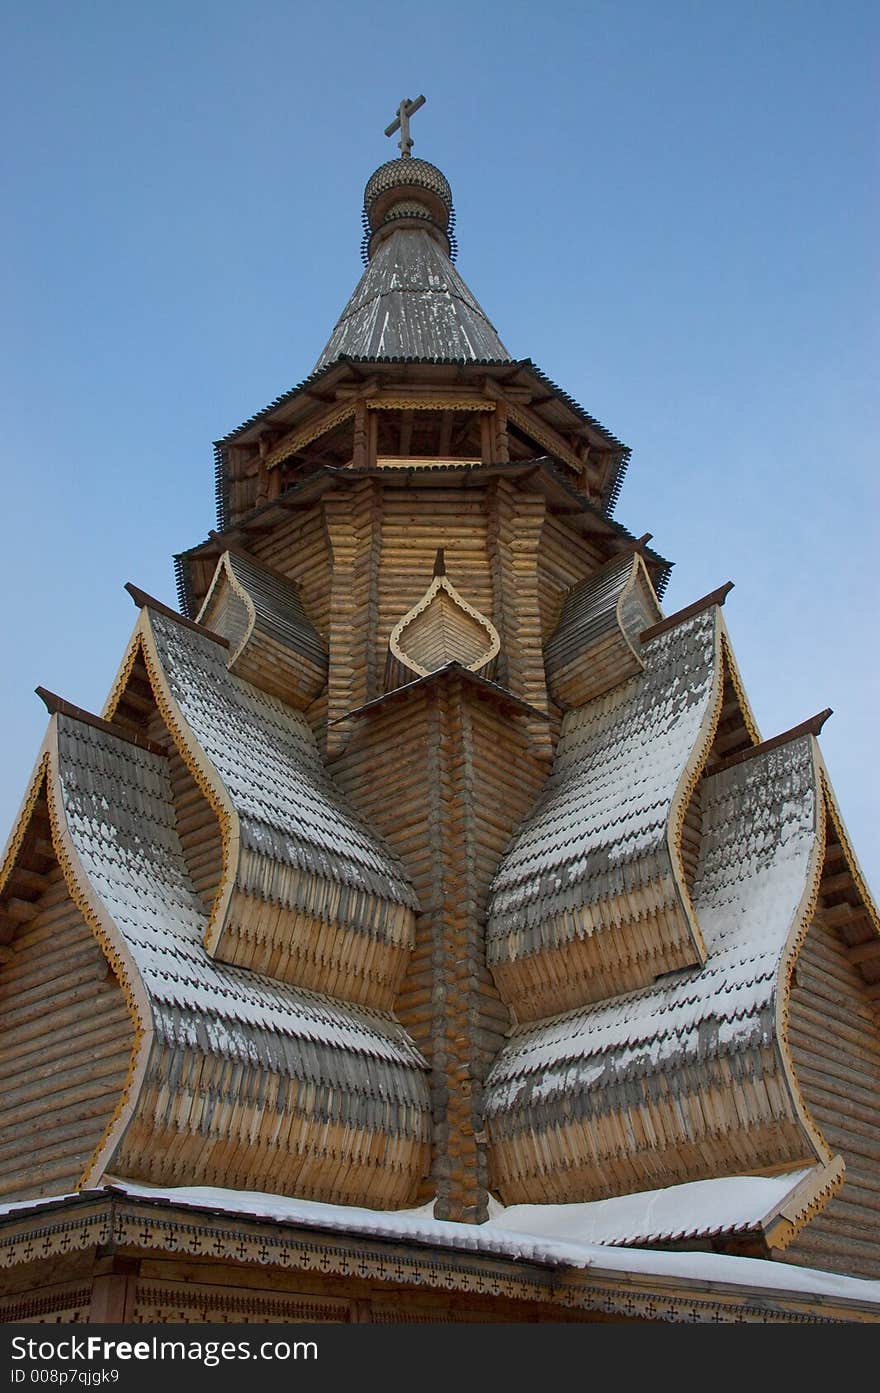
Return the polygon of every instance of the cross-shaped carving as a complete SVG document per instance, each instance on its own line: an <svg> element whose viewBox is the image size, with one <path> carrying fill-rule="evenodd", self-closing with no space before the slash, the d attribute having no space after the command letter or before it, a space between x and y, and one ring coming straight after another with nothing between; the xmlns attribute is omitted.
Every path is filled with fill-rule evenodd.
<svg viewBox="0 0 880 1393"><path fill-rule="evenodd" d="M385 130L385 135L389 137L399 129L401 133L401 137L398 143L402 158L410 158L413 141L409 133L409 121L411 116L425 103L426 99L423 94L412 101L407 98L403 99L399 105L396 118Z"/></svg>

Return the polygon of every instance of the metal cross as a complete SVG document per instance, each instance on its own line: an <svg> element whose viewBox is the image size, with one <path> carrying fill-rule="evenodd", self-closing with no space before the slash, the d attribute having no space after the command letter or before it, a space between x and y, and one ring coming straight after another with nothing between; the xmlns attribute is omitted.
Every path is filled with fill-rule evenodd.
<svg viewBox="0 0 880 1393"><path fill-rule="evenodd" d="M399 104L397 116L393 122L385 129L385 135L389 137L399 129L402 134L398 145L401 152L401 158L410 158L413 142L409 133L409 119L426 101L425 95L421 95L413 101L406 98Z"/></svg>

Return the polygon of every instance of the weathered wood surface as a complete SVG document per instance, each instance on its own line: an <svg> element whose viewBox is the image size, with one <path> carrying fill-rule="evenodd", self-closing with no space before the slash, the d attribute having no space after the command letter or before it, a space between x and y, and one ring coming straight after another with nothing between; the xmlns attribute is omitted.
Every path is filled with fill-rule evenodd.
<svg viewBox="0 0 880 1393"><path fill-rule="evenodd" d="M491 697L477 694L453 674L416 688L361 718L344 754L334 762L334 774L353 802L380 830L407 867L423 909L416 921L416 944L394 1009L431 1064L433 1115L432 1187L439 1198L438 1216L479 1220L486 1216L488 1176L482 1106L484 1081L509 1020L485 961L484 924L487 889L514 826L528 809L544 779L544 765L530 753L528 732L499 714Z"/></svg>
<svg viewBox="0 0 880 1393"><path fill-rule="evenodd" d="M62 1193L75 1189L116 1107L127 1073L134 1035L124 995L98 944L69 895L59 868L50 873L48 886L35 902L35 916L14 935L11 957L0 968L0 1195L7 1202L37 1195Z"/></svg>
<svg viewBox="0 0 880 1393"><path fill-rule="evenodd" d="M788 1261L874 1278L880 1277L880 1028L863 979L839 931L825 927L820 916L811 929L797 959L795 984L792 988L789 1023L789 1041L801 1089L811 1113L832 1149L841 1152L847 1165L843 1189L800 1235L783 1256Z"/></svg>

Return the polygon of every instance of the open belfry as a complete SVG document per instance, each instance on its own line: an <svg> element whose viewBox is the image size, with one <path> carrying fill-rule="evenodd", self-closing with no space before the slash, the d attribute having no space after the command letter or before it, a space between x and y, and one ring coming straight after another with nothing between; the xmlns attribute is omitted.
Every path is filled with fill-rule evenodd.
<svg viewBox="0 0 880 1393"><path fill-rule="evenodd" d="M180 613L130 585L136 623L102 712L93 714L41 688L49 726L0 870L1 1318L11 1321L877 1320L880 1276L880 923L836 804L817 738L827 711L766 740L757 729L722 613L729 583L670 616L661 609L671 563L613 516L630 452L530 360L512 355L456 268L451 187L438 167L413 155L409 120L424 98L398 108L399 152L366 182L362 276L308 377L216 445L217 530L176 559Z"/></svg>

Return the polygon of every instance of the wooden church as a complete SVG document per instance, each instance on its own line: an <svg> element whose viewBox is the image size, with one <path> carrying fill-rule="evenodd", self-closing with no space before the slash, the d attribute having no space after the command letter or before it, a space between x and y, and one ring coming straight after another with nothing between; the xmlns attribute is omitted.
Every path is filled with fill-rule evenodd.
<svg viewBox="0 0 880 1393"><path fill-rule="evenodd" d="M411 154L410 101L399 107L400 157L381 165L365 185L363 275L309 376L217 444L217 530L177 559L180 613L129 585L137 620L102 713L90 713L42 689L49 727L0 869L0 1275L4 1321L848 1321L880 1319L880 921L849 842L816 739L826 714L763 740L750 708L722 611L729 585L668 616L661 603L671 564L614 518L629 451L530 360L513 357L455 267L451 186L436 166Z"/></svg>

